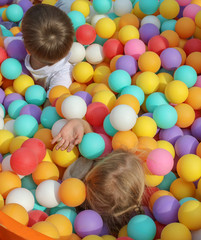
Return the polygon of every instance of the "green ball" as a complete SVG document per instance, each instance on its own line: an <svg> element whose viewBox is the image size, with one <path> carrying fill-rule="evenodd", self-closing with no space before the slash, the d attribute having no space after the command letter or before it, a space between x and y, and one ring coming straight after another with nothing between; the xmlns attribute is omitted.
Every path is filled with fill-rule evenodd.
<svg viewBox="0 0 201 240"><path fill-rule="evenodd" d="M179 80L183 82L187 85L188 88L193 87L197 80L197 73L193 67L187 65L183 65L183 66L178 67L174 73L174 80Z"/></svg>
<svg viewBox="0 0 201 240"><path fill-rule="evenodd" d="M20 114L21 109L26 105L27 105L27 102L23 100L19 99L17 100L16 100L10 103L8 109L8 113L11 118L16 119Z"/></svg>
<svg viewBox="0 0 201 240"><path fill-rule="evenodd" d="M142 12L146 14L152 14L156 12L159 6L159 1L157 0L139 0L139 7Z"/></svg>
<svg viewBox="0 0 201 240"><path fill-rule="evenodd" d="M102 14L109 12L112 6L112 0L93 0L93 7L94 9L97 13Z"/></svg>
<svg viewBox="0 0 201 240"><path fill-rule="evenodd" d="M28 87L25 93L25 97L26 101L30 104L34 104L38 106L41 106L46 100L47 94L45 90L42 86L38 85L33 85L29 87Z"/></svg>
<svg viewBox="0 0 201 240"><path fill-rule="evenodd" d="M9 5L6 11L6 15L9 21L13 22L17 22L21 20L23 16L23 11L22 7L18 6L20 5L15 4L11 4L10 7Z"/></svg>
<svg viewBox="0 0 201 240"><path fill-rule="evenodd" d="M36 189L37 186L33 180L31 173L30 175L25 176L21 179L22 187L23 188L25 188L29 190Z"/></svg>
<svg viewBox="0 0 201 240"><path fill-rule="evenodd" d="M44 108L42 112L40 120L41 120L41 123L45 129L46 128L51 129L53 125L56 121L60 120L61 118L58 114L55 107L49 106L45 108Z"/></svg>
<svg viewBox="0 0 201 240"><path fill-rule="evenodd" d="M109 136L113 136L119 131L115 129L112 125L110 121L110 114L106 116L104 120L103 125L105 131Z"/></svg>
<svg viewBox="0 0 201 240"><path fill-rule="evenodd" d="M13 80L20 76L20 75L22 71L22 66L20 62L16 59L12 58L8 58L2 62L1 67L1 72L2 74L6 79Z"/></svg>

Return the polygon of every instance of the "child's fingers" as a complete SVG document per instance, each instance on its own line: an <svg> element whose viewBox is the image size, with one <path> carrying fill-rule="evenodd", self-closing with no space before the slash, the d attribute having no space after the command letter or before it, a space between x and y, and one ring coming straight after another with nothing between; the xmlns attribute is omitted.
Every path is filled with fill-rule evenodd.
<svg viewBox="0 0 201 240"><path fill-rule="evenodd" d="M74 143L75 143L76 146L78 144L81 143L83 136L84 135L80 134L78 135L77 136L77 137Z"/></svg>
<svg viewBox="0 0 201 240"><path fill-rule="evenodd" d="M68 145L67 152L68 152L72 151L75 145L73 142L70 142L69 147Z"/></svg>
<svg viewBox="0 0 201 240"><path fill-rule="evenodd" d="M62 138L60 142L59 140L59 142L56 146L56 150L60 150L58 149L61 148L61 145L62 147L65 142L64 138L63 140Z"/></svg>
<svg viewBox="0 0 201 240"><path fill-rule="evenodd" d="M57 136L52 139L51 143L53 144L57 142L58 140L59 142L60 137L62 139L60 132Z"/></svg>
<svg viewBox="0 0 201 240"><path fill-rule="evenodd" d="M66 142L62 145L61 150L63 151L67 149L69 145L69 141L64 141Z"/></svg>

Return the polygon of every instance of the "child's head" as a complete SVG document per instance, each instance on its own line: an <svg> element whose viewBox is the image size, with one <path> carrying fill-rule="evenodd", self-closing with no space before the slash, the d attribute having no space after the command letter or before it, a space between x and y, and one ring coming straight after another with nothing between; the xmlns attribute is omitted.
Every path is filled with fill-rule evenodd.
<svg viewBox="0 0 201 240"><path fill-rule="evenodd" d="M63 11L53 6L45 4L37 4L29 9L25 14L22 21L22 32L25 46L28 52L35 58L39 61L48 65L55 63L65 57L68 53L72 45L73 41L74 30L70 18Z"/></svg>
<svg viewBox="0 0 201 240"><path fill-rule="evenodd" d="M122 150L116 150L111 153L106 157L99 161L91 171L86 175L85 180L86 187L87 191L86 207L94 210L98 212L102 217L104 221L108 226L112 232L116 232L117 233L122 226L126 225L134 212L139 213L141 210L141 202L144 190L144 172L143 167L141 161L134 153Z"/></svg>

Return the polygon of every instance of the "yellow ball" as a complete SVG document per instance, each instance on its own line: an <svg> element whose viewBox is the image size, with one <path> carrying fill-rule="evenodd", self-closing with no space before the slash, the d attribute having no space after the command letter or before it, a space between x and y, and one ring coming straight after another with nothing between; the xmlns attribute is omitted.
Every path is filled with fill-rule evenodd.
<svg viewBox="0 0 201 240"><path fill-rule="evenodd" d="M183 82L178 80L175 80L168 83L165 89L165 95L168 101L171 103L177 104L182 103L187 99L189 93L187 85Z"/></svg>
<svg viewBox="0 0 201 240"><path fill-rule="evenodd" d="M95 83L107 83L108 78L111 72L110 68L107 66L100 66L96 68L94 72L94 76L93 79Z"/></svg>
<svg viewBox="0 0 201 240"><path fill-rule="evenodd" d="M192 0L191 3L191 4L195 4L201 7L201 3L200 0Z"/></svg>
<svg viewBox="0 0 201 240"><path fill-rule="evenodd" d="M98 84L93 88L91 93L92 97L97 93L104 90L110 91L109 87L105 84L104 83L100 83Z"/></svg>
<svg viewBox="0 0 201 240"><path fill-rule="evenodd" d="M46 154L43 160L41 161L53 162L52 157L52 151L50 149L46 149Z"/></svg>
<svg viewBox="0 0 201 240"><path fill-rule="evenodd" d="M166 87L168 83L172 81L173 80L173 76L171 74L167 73L163 72L165 73L162 72L162 73L157 74L159 78L159 86L157 91L160 92L164 93Z"/></svg>
<svg viewBox="0 0 201 240"><path fill-rule="evenodd" d="M196 14L195 18L195 22L197 26L197 27L201 28L201 10Z"/></svg>
<svg viewBox="0 0 201 240"><path fill-rule="evenodd" d="M103 238L96 235L89 235L87 236L82 239L83 240L103 240Z"/></svg>
<svg viewBox="0 0 201 240"><path fill-rule="evenodd" d="M114 236L110 235L103 235L102 238L104 240L116 240L116 238Z"/></svg>
<svg viewBox="0 0 201 240"><path fill-rule="evenodd" d="M51 238L56 239L60 239L60 237L59 233L57 229L52 223L45 221L40 221L36 223L31 227L31 228L38 232L39 232Z"/></svg>
<svg viewBox="0 0 201 240"><path fill-rule="evenodd" d="M4 205L4 199L2 195L0 193L0 210Z"/></svg>
<svg viewBox="0 0 201 240"><path fill-rule="evenodd" d="M2 14L2 16L1 16L3 21L9 21L6 15L6 9L5 9Z"/></svg>
<svg viewBox="0 0 201 240"><path fill-rule="evenodd" d="M9 147L9 151L11 154L18 149L22 147L20 146L24 143L23 142L30 138L26 137L27 136L18 136L14 138L13 138L11 142Z"/></svg>
<svg viewBox="0 0 201 240"><path fill-rule="evenodd" d="M99 84L94 82L92 83L91 83L86 87L85 91L89 93L91 96L92 94L93 88Z"/></svg>
<svg viewBox="0 0 201 240"><path fill-rule="evenodd" d="M161 148L166 150L170 152L173 158L175 157L175 151L174 146L169 142L164 140L161 140L157 141L158 148Z"/></svg>
<svg viewBox="0 0 201 240"><path fill-rule="evenodd" d="M191 233L187 227L184 224L175 222L176 223L171 223L165 226L163 229L161 233L161 240L185 240L191 240L192 238Z"/></svg>
<svg viewBox="0 0 201 240"><path fill-rule="evenodd" d="M139 39L140 36L139 31L137 28L132 25L127 25L123 27L119 30L118 37L121 42L121 43L125 45L126 42L132 39Z"/></svg>
<svg viewBox="0 0 201 240"><path fill-rule="evenodd" d="M171 185L170 187L170 191L174 196L176 198L179 200L183 199L181 198L190 197L194 197L195 193L195 185L191 182L187 182L182 179L183 178L179 178L175 180L174 180Z"/></svg>
<svg viewBox="0 0 201 240"><path fill-rule="evenodd" d="M132 12L134 12L132 13L140 19L142 19L147 15L141 11L139 5L139 0L135 5Z"/></svg>
<svg viewBox="0 0 201 240"><path fill-rule="evenodd" d="M118 234L118 238L123 237L127 237L128 236L127 231L127 225L123 226L120 230Z"/></svg>
<svg viewBox="0 0 201 240"><path fill-rule="evenodd" d="M46 4L54 6L56 4L57 0L43 0L42 3L42 4Z"/></svg>
<svg viewBox="0 0 201 240"><path fill-rule="evenodd" d="M191 200L182 204L180 208L179 207L178 216L179 222L183 224L190 230L197 230L201 228L201 204L199 201L195 200Z"/></svg>
<svg viewBox="0 0 201 240"><path fill-rule="evenodd" d="M90 12L90 8L89 3L88 1L81 0L77 0L73 2L71 6L71 11L77 11L81 12L86 18L88 16Z"/></svg>
<svg viewBox="0 0 201 240"><path fill-rule="evenodd" d="M154 52L150 51L148 51L146 52L141 55L140 56L138 60L138 65L139 69L143 72L146 71L150 71L155 73L160 69L161 65L161 61L159 55Z"/></svg>
<svg viewBox="0 0 201 240"><path fill-rule="evenodd" d="M157 129L157 125L155 121L150 117L146 116L142 116L138 118L132 130L137 136L138 137L154 137L156 135Z"/></svg>
<svg viewBox="0 0 201 240"><path fill-rule="evenodd" d="M24 74L25 75L21 75L13 81L13 87L16 92L24 96L25 96L25 91L26 93L27 88L33 85L34 85L34 81L32 77L29 76Z"/></svg>
<svg viewBox="0 0 201 240"><path fill-rule="evenodd" d="M147 163L144 163L145 175L145 185L149 187L154 187L158 185L163 181L164 177L164 176L153 175L149 170L146 164Z"/></svg>
<svg viewBox="0 0 201 240"><path fill-rule="evenodd" d="M66 167L73 163L75 161L76 161L79 155L79 152L77 147L75 146L72 151L68 152L66 150L62 151L61 149L57 150L56 149L57 144L53 149L52 153L52 157L54 164L55 162L58 166L65 167Z"/></svg>
<svg viewBox="0 0 201 240"><path fill-rule="evenodd" d="M157 90L159 86L159 78L155 73L148 71L142 73L137 77L136 81L136 85L142 89L145 94L150 94L157 91Z"/></svg>
<svg viewBox="0 0 201 240"><path fill-rule="evenodd" d="M71 94L74 94L79 91L85 91L85 90L87 86L87 85L83 83L74 82L70 85L69 89Z"/></svg>
<svg viewBox="0 0 201 240"><path fill-rule="evenodd" d="M115 22L111 19L107 17L106 17L99 19L95 26L95 29L98 36L102 38L108 38L113 37L111 36L115 33L116 29L116 25Z"/></svg>
<svg viewBox="0 0 201 240"><path fill-rule="evenodd" d="M9 132L11 131L5 130L0 130L0 152L1 154L5 154L9 152L9 147L11 142L14 137L13 133Z"/></svg>
<svg viewBox="0 0 201 240"><path fill-rule="evenodd" d="M165 18L167 19L171 19L175 18L179 13L180 9L179 3L178 5L177 1L173 0L164 0L160 5L159 10L160 14Z"/></svg>
<svg viewBox="0 0 201 240"><path fill-rule="evenodd" d="M95 94L92 99L92 102L101 102L107 106L110 111L111 111L114 106L116 101L116 97L115 94L110 91L104 90L102 91L101 91Z"/></svg>
<svg viewBox="0 0 201 240"><path fill-rule="evenodd" d="M79 62L81 63L77 63L74 67L72 73L73 77L77 82L82 83L86 83L90 81L93 77L94 73L93 67L89 63L85 62Z"/></svg>
<svg viewBox="0 0 201 240"><path fill-rule="evenodd" d="M6 96L12 93L15 93L15 91L13 87L14 86L11 86L7 87L4 91L4 92Z"/></svg>
<svg viewBox="0 0 201 240"><path fill-rule="evenodd" d="M177 172L180 177L184 180L188 182L192 182L198 180L201 176L201 159L199 156L192 154L187 154L183 156L182 156L179 160L177 164Z"/></svg>

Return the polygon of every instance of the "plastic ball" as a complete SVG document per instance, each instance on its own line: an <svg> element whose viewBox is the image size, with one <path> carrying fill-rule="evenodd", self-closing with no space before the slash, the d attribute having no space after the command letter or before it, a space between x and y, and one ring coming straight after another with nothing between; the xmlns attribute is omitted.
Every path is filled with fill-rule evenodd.
<svg viewBox="0 0 201 240"><path fill-rule="evenodd" d="M195 17L195 21L197 27L198 26L200 29L201 27L201 11L197 12L197 13Z"/></svg>
<svg viewBox="0 0 201 240"><path fill-rule="evenodd" d="M15 22L19 22L22 19L23 15L23 9L17 4L11 4L6 10L6 15L9 21Z"/></svg>
<svg viewBox="0 0 201 240"><path fill-rule="evenodd" d="M39 129L34 135L34 138L40 139L45 145L46 147L47 148L51 150L53 147L53 145L51 143L52 137L51 130L46 128L41 128L43 129Z"/></svg>
<svg viewBox="0 0 201 240"><path fill-rule="evenodd" d="M195 30L195 23L192 19L187 17L183 17L183 18L178 19L178 21L177 21L175 26L175 30L178 34L180 38L185 39L190 38L193 34Z"/></svg>
<svg viewBox="0 0 201 240"><path fill-rule="evenodd" d="M25 114L33 116L37 121L39 124L40 122L40 117L42 113L42 110L36 105L32 104L28 104L24 106L20 111L20 115L24 115Z"/></svg>
<svg viewBox="0 0 201 240"><path fill-rule="evenodd" d="M117 39L111 39L113 38L109 39L104 43L103 48L103 52L106 57L110 59L111 59L117 55L123 54L124 50L123 44Z"/></svg>
<svg viewBox="0 0 201 240"><path fill-rule="evenodd" d="M93 68L89 63L85 62L79 62L81 63L77 63L74 67L72 72L73 76L73 77L77 82L82 83L86 83L90 81L92 79L94 72Z"/></svg>
<svg viewBox="0 0 201 240"><path fill-rule="evenodd" d="M84 46L78 42L73 42L71 49L70 48L71 55L69 59L69 62L73 64L76 63L83 61L83 58L84 60L86 54Z"/></svg>
<svg viewBox="0 0 201 240"><path fill-rule="evenodd" d="M35 85L28 87L25 93L25 97L26 101L30 104L34 104L38 106L40 106L45 102L47 94L46 93L45 89L39 85Z"/></svg>
<svg viewBox="0 0 201 240"><path fill-rule="evenodd" d="M192 3L186 6L185 7L183 11L183 16L185 17L192 18L190 19L195 20L196 14L201 10L201 6L200 6L197 4L193 4L193 2L190 2Z"/></svg>
<svg viewBox="0 0 201 240"><path fill-rule="evenodd" d="M95 94L92 99L92 102L101 102L105 104L108 108L110 110L114 107L116 99L116 97L113 92L106 90L102 90L104 91L101 91Z"/></svg>
<svg viewBox="0 0 201 240"><path fill-rule="evenodd" d="M22 66L20 62L16 59L12 58L8 58L2 62L1 67L1 72L3 76L7 79L12 80L18 78L22 71Z"/></svg>
<svg viewBox="0 0 201 240"><path fill-rule="evenodd" d="M199 61L200 55L201 57L201 52L192 52L191 55L190 53L186 59L186 64L192 67L197 73L197 74L201 74L201 65Z"/></svg>
<svg viewBox="0 0 201 240"><path fill-rule="evenodd" d="M139 28L139 21L137 17L138 16L133 15L135 14L129 13L128 13L124 14L124 15L120 17L119 24L118 23L119 28L121 28L126 25L132 25L136 27L137 28Z"/></svg>
<svg viewBox="0 0 201 240"><path fill-rule="evenodd" d="M119 30L118 34L118 38L123 45L125 45L129 40L134 39L139 39L140 35L140 34L137 28L132 25L127 25L123 27Z"/></svg>
<svg viewBox="0 0 201 240"><path fill-rule="evenodd" d="M157 142L158 148L161 148L166 150L170 152L173 158L175 157L175 151L173 145L167 141L163 140L158 140Z"/></svg>
<svg viewBox="0 0 201 240"><path fill-rule="evenodd" d="M68 14L68 16L71 20L75 31L76 31L78 27L85 24L86 22L85 16L79 11L74 11L76 10L68 12L67 16Z"/></svg>
<svg viewBox="0 0 201 240"><path fill-rule="evenodd" d="M77 29L76 34L76 38L78 42L84 45L88 45L94 42L96 38L96 33L95 29L90 25L86 24L81 26Z"/></svg>
<svg viewBox="0 0 201 240"><path fill-rule="evenodd" d="M21 148L22 145L24 141L25 141L30 138L23 136L17 136L19 137L15 137L11 142L9 148L9 150L11 154L17 150L17 149Z"/></svg>
<svg viewBox="0 0 201 240"><path fill-rule="evenodd" d="M1 154L5 154L9 152L9 146L11 142L14 137L13 133L10 132L10 131L2 129L1 131L0 129L0 152Z"/></svg>
<svg viewBox="0 0 201 240"><path fill-rule="evenodd" d="M144 53L145 53L146 49L145 45L143 41L139 39L132 39L128 41L127 41L125 45L124 46L124 51L126 55L130 55L131 56L137 60L138 60L140 56Z"/></svg>
<svg viewBox="0 0 201 240"><path fill-rule="evenodd" d="M156 72L160 69L161 63L160 57L155 53L150 51L148 51L144 53L139 57L138 62L139 69L143 72L146 71L150 71L155 73Z"/></svg>
<svg viewBox="0 0 201 240"><path fill-rule="evenodd" d="M53 239L59 239L60 236L58 231L56 227L51 223L45 221L41 221L36 223L32 226L32 229L36 231Z"/></svg>
<svg viewBox="0 0 201 240"><path fill-rule="evenodd" d="M130 76L132 76L136 73L138 69L137 65L137 61L133 57L128 55L123 55L125 56L121 56L116 62L116 70L120 69L125 71L129 73Z"/></svg>
<svg viewBox="0 0 201 240"><path fill-rule="evenodd" d="M19 40L14 40L9 43L8 44L6 48L6 50L8 54L9 57L14 58L20 61L24 60L27 54L27 52L24 45L23 41Z"/></svg>
<svg viewBox="0 0 201 240"><path fill-rule="evenodd" d="M140 35L140 39L146 44L148 44L148 43L151 38L160 34L160 32L157 26L151 23L147 23L143 25L142 25L139 30Z"/></svg>
<svg viewBox="0 0 201 240"><path fill-rule="evenodd" d="M165 37L158 35L154 36L148 41L148 50L151 51L152 51L158 54L159 55L160 55L162 51L169 47L169 43L167 39Z"/></svg>
<svg viewBox="0 0 201 240"><path fill-rule="evenodd" d="M139 0L139 7L142 12L146 14L152 14L156 12L159 6L159 2L156 0L147 1L145 0Z"/></svg>
<svg viewBox="0 0 201 240"><path fill-rule="evenodd" d="M172 1L168 0L165 0L160 4L159 9L160 13L163 17L167 19L171 19L175 18L178 14L180 9L179 5L176 1L170 0Z"/></svg>
<svg viewBox="0 0 201 240"><path fill-rule="evenodd" d="M163 50L160 56L161 60L161 63L162 67L166 69L167 70L174 70L180 66L182 61L182 58L180 53L177 49L173 48L168 48L164 50ZM178 80L177 78L176 80Z"/></svg>
<svg viewBox="0 0 201 240"><path fill-rule="evenodd" d="M40 210L31 210L33 211L29 211L29 218L28 227L33 227L31 226L38 222L43 221L45 221L48 216L47 213L44 212Z"/></svg>
<svg viewBox="0 0 201 240"><path fill-rule="evenodd" d="M20 114L21 109L28 104L27 103L27 102L23 100L15 100L17 101L14 101L9 105L8 109L8 113L11 118L16 119Z"/></svg>
<svg viewBox="0 0 201 240"><path fill-rule="evenodd" d="M178 157L181 157L187 154L194 154L196 153L196 149L199 143L196 138L190 135L184 135L177 139L177 141L175 143L175 147L176 155L177 153Z"/></svg>
<svg viewBox="0 0 201 240"><path fill-rule="evenodd" d="M160 35L164 37L168 40L169 44L170 49L172 47L177 47L179 46L179 42L180 40L179 36L175 31L171 30L165 30L167 31L163 31Z"/></svg>
<svg viewBox="0 0 201 240"><path fill-rule="evenodd" d="M149 112L154 113L152 112L156 109L155 108L163 104L168 104L168 102L164 94L159 92L156 92L151 94L147 97L146 102L146 107Z"/></svg>
<svg viewBox="0 0 201 240"><path fill-rule="evenodd" d="M106 0L102 1L98 0L94 0L93 3L93 7L96 12L102 14L109 12L112 6L112 0Z"/></svg>
<svg viewBox="0 0 201 240"><path fill-rule="evenodd" d="M17 93L22 94L20 95L25 96L25 91L26 93L27 88L33 85L34 85L34 81L33 78L29 77L31 76L25 75L21 75L13 81L13 87Z"/></svg>
<svg viewBox="0 0 201 240"><path fill-rule="evenodd" d="M144 93L140 87L133 85L130 86L126 87L122 89L121 94L122 95L127 94L132 95L137 98L141 106L144 101Z"/></svg>
<svg viewBox="0 0 201 240"><path fill-rule="evenodd" d="M70 94L70 93L69 89L64 86L60 85L57 85L50 89L48 98L49 98L50 103L53 105L56 100L57 99L63 95L66 94Z"/></svg>
<svg viewBox="0 0 201 240"><path fill-rule="evenodd" d="M74 226L74 222L77 215L77 214L74 209L66 206L65 207L60 209L56 211L56 214L60 214L66 216L71 222L72 226ZM64 205L61 201L60 205L62 203ZM56 208L58 208L57 206Z"/></svg>
<svg viewBox="0 0 201 240"><path fill-rule="evenodd" d="M103 18L102 18L96 23L95 28L97 35L102 38L108 38L113 37L111 36L115 33L116 29L116 26L113 20L107 17Z"/></svg>
<svg viewBox="0 0 201 240"><path fill-rule="evenodd" d="M184 65L176 69L175 73L174 74L174 78L175 80L179 80L183 82L187 85L188 88L192 87L196 82L197 80L197 74L195 70L190 66Z"/></svg>
<svg viewBox="0 0 201 240"><path fill-rule="evenodd" d="M61 130L67 123L68 121L65 119L61 119L57 121L53 124L51 131L52 135L53 138L57 136Z"/></svg>
<svg viewBox="0 0 201 240"><path fill-rule="evenodd" d="M135 96L128 94L124 94L120 96L119 96L117 100L116 101L115 106L117 106L123 104L127 105L133 108L137 115L139 113L140 109L140 105L138 100Z"/></svg>
<svg viewBox="0 0 201 240"><path fill-rule="evenodd" d="M160 190L164 190L169 191L171 185L174 180L176 180L176 176L175 175L172 171L170 172L166 175L164 177L162 182L157 186Z"/></svg>
<svg viewBox="0 0 201 240"><path fill-rule="evenodd" d="M130 13L132 9L132 4L130 0L126 0L123 2L120 0L116 0L118 1L115 1L113 5L114 13L118 16L122 16L127 13Z"/></svg>
<svg viewBox="0 0 201 240"><path fill-rule="evenodd" d="M87 17L90 13L90 6L88 2L88 1L77 0L75 1L71 4L71 11L77 11L81 12L84 16L85 17Z"/></svg>
<svg viewBox="0 0 201 240"><path fill-rule="evenodd" d="M149 216L145 215L141 214L143 215L137 215L132 218L131 219L128 223L127 230L129 238L130 237L137 240L144 239L150 240L153 239L156 233L156 226L154 222Z"/></svg>
<svg viewBox="0 0 201 240"><path fill-rule="evenodd" d="M94 43L90 45L86 48L86 58L87 62L91 63L89 64L95 64L93 65L101 63L104 59L103 48L100 44Z"/></svg>
<svg viewBox="0 0 201 240"><path fill-rule="evenodd" d="M176 125L182 128L186 128L192 125L195 119L195 112L193 108L189 105L184 103L180 104L179 104L175 106L175 108L177 112L178 117Z"/></svg>
<svg viewBox="0 0 201 240"><path fill-rule="evenodd" d="M108 115L107 115L104 120L103 125L105 132L110 136L114 136L114 135L117 131L111 124L110 120L110 116Z"/></svg>
<svg viewBox="0 0 201 240"><path fill-rule="evenodd" d="M201 119L200 117L196 119L195 120L192 124L191 126L191 130L192 136L194 136L200 143L201 139L200 131L201 123Z"/></svg>
<svg viewBox="0 0 201 240"><path fill-rule="evenodd" d="M44 108L41 115L41 123L43 126L43 127L51 129L54 123L60 119L62 118L57 114L56 109L55 107L47 106L49 107Z"/></svg>
<svg viewBox="0 0 201 240"><path fill-rule="evenodd" d="M8 58L7 51L2 47L0 47L0 55L1 53L0 58L0 64L5 60Z"/></svg>
<svg viewBox="0 0 201 240"><path fill-rule="evenodd" d="M4 106L7 112L9 104L14 101L19 99L24 100L23 96L17 93L12 93L10 94L6 96L5 96L4 100L3 104L4 102Z"/></svg>
<svg viewBox="0 0 201 240"><path fill-rule="evenodd" d="M112 146L113 150L119 149L123 149L122 148L127 150L129 149L133 149L137 147L138 143L138 139L136 135L133 131L120 131L116 133L115 133L112 139Z"/></svg>
<svg viewBox="0 0 201 240"><path fill-rule="evenodd" d="M197 87L193 87L189 89L189 94L187 100L186 98L186 103L193 107L194 110L198 110L201 109L201 106L199 101L201 90L201 88Z"/></svg>

